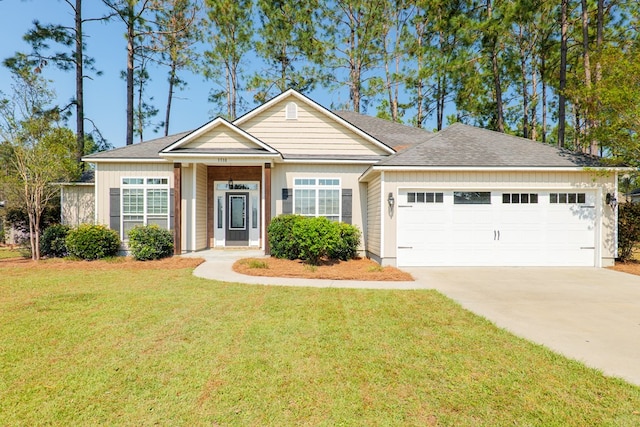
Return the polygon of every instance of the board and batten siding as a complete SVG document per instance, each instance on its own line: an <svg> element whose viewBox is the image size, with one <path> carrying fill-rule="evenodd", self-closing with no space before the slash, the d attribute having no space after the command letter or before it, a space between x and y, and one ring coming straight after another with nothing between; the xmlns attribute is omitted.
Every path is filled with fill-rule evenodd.
<svg viewBox="0 0 640 427"><path fill-rule="evenodd" d="M614 212L610 207L604 206L603 198L606 193L615 191L615 176L613 172L606 174L587 171L541 171L537 172L519 171L432 171L385 171L385 191L393 193L397 201L398 189L469 190L538 190L542 191L555 190L596 191L596 207L601 214L600 233L597 237L600 242L600 253L603 266L612 264L615 254L615 222ZM384 247L385 259L390 258L388 263L395 264L397 243L396 238L397 215L391 216L385 210L384 219Z"/></svg>
<svg viewBox="0 0 640 427"><path fill-rule="evenodd" d="M367 253L377 258L380 258L381 240L381 177L377 176L376 178L368 182L367 195L367 226L366 247Z"/></svg>
<svg viewBox="0 0 640 427"><path fill-rule="evenodd" d="M93 224L94 220L95 189L93 185L63 185L61 191L61 223L72 227L76 227L81 224Z"/></svg>
<svg viewBox="0 0 640 427"><path fill-rule="evenodd" d="M293 98L287 98L239 125L241 128L285 155L290 154L329 155L377 155L388 154L384 150L322 113L302 102ZM286 119L286 110L288 102L295 102L297 106L297 119Z"/></svg>
<svg viewBox="0 0 640 427"><path fill-rule="evenodd" d="M208 173L207 166L202 164L197 165L196 174L196 225L195 223L196 231L196 250L207 249L207 179Z"/></svg>
<svg viewBox="0 0 640 427"><path fill-rule="evenodd" d="M232 149L237 149L256 148L256 144L247 140L247 138L240 135L224 126L220 125L200 136L193 141L180 148L188 148L192 149L196 148L205 149L213 149L217 148Z"/></svg>
<svg viewBox="0 0 640 427"><path fill-rule="evenodd" d="M357 226L359 230L364 231L365 227L364 221L365 219L366 196L362 197L361 190L364 188L358 180L367 167L367 165L353 165L343 164L339 165L317 164L274 164L272 168L272 203L271 208L272 216L276 216L283 213L282 189L294 189L294 178L339 178L341 182L341 189L352 189L352 214L351 223ZM365 235L362 240L364 245Z"/></svg>
<svg viewBox="0 0 640 427"><path fill-rule="evenodd" d="M95 173L96 187L96 223L109 226L110 220L110 211L109 200L110 188L121 188L122 177L152 177L169 178L170 189L174 187L173 172L173 163L101 163L97 164Z"/></svg>

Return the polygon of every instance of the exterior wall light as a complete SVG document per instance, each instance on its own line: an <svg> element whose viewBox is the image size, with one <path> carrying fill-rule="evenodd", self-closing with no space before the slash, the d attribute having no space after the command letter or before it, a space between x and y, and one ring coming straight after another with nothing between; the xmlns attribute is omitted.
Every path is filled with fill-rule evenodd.
<svg viewBox="0 0 640 427"><path fill-rule="evenodd" d="M232 178L230 177L228 181L228 189L230 190L234 189L233 188L234 183Z"/></svg>
<svg viewBox="0 0 640 427"><path fill-rule="evenodd" d="M389 207L392 208L393 208L395 202L392 191L388 195L388 199L387 199Z"/></svg>
<svg viewBox="0 0 640 427"><path fill-rule="evenodd" d="M615 209L618 203L616 198L613 194L609 193L606 194L605 202L613 209Z"/></svg>

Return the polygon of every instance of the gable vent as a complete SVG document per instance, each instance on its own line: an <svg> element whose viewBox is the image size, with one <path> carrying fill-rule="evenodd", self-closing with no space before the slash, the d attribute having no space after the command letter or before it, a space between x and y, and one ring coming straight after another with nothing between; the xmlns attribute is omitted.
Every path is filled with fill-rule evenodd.
<svg viewBox="0 0 640 427"><path fill-rule="evenodd" d="M297 120L298 116L297 111L297 104L294 102L289 102L286 106L286 119L289 120Z"/></svg>

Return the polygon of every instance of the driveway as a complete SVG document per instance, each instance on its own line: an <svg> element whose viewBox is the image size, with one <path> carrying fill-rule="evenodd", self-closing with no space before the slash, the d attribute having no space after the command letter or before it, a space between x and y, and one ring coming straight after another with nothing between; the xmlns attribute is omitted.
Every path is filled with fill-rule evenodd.
<svg viewBox="0 0 640 427"><path fill-rule="evenodd" d="M443 293L471 311L488 319L497 325L531 341L538 343L602 371L607 375L620 377L640 386L640 277L605 269L589 268L407 268L419 282Z"/></svg>

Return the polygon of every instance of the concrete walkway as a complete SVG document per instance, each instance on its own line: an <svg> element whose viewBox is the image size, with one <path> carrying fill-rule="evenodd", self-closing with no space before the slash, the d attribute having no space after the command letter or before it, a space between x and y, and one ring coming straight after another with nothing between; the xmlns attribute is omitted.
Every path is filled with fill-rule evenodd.
<svg viewBox="0 0 640 427"><path fill-rule="evenodd" d="M252 284L311 287L331 287L373 289L434 289L459 303L465 308L526 339L543 345L566 356L578 360L611 376L621 377L640 386L640 277L604 269L584 268L405 268L416 280L412 282L373 282L254 277L232 272L231 265L239 258L264 256L262 251L217 251L213 250L186 255L205 258L206 262L195 269L195 276L225 281Z"/></svg>

